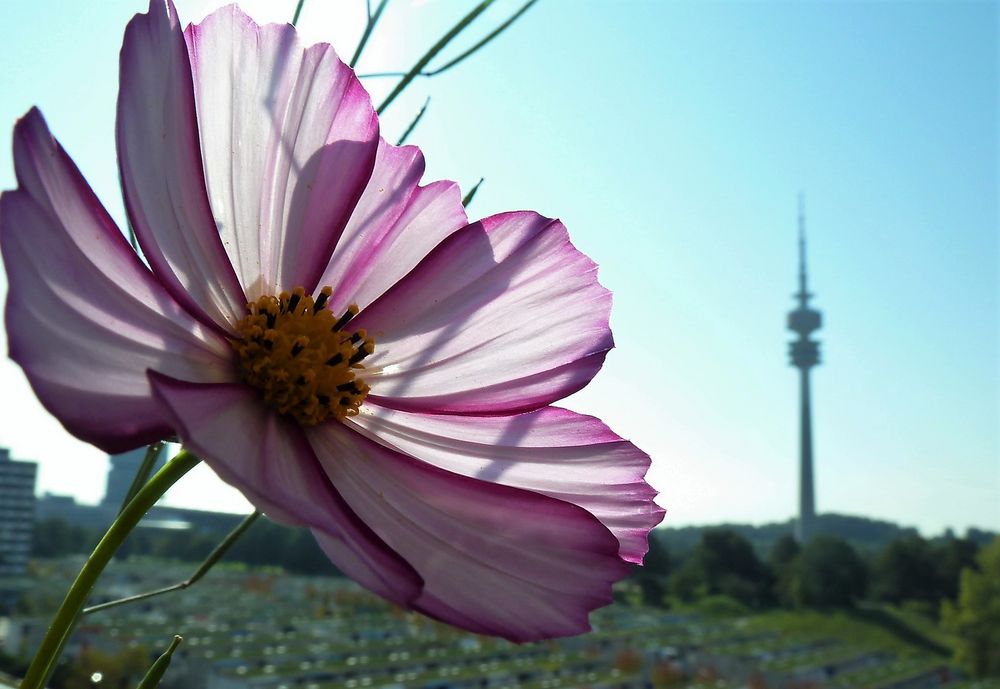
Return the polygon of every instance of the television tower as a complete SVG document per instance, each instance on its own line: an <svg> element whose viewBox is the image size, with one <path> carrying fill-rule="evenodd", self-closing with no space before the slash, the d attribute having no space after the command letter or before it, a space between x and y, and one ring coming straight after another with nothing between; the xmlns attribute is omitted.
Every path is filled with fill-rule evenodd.
<svg viewBox="0 0 1000 689"><path fill-rule="evenodd" d="M810 339L810 335L822 326L822 317L819 311L810 307L809 302L813 295L808 291L807 280L804 203L800 193L798 207L799 291L794 296L798 303L796 308L788 313L787 328L799 336L789 346L791 365L799 369L800 377L800 470L799 515L795 531L796 539L804 544L814 533L816 516L815 505L810 390L810 369L819 363L819 342Z"/></svg>

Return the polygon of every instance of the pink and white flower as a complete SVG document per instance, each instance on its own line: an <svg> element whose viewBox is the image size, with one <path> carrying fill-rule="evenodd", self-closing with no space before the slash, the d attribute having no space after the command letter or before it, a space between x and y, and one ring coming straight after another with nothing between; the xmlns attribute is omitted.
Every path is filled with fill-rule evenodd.
<svg viewBox="0 0 1000 689"><path fill-rule="evenodd" d="M369 95L328 44L301 47L291 25L258 25L232 5L183 30L170 0L152 0L148 13L135 16L126 29L121 58L117 129L119 163L128 215L150 267L137 257L35 108L17 123L13 137L18 188L0 196L0 244L9 282L6 318L11 357L22 366L38 397L72 434L113 453L174 434L262 511L280 522L309 527L336 566L367 588L398 604L467 629L520 641L584 632L589 611L611 601L611 585L643 558L648 532L663 517L644 478L650 458L596 419L549 405L589 383L611 347L609 292L597 283L595 264L573 247L562 224L530 212L504 213L469 224L454 182L419 184L425 163L417 147L394 147L381 139Z"/></svg>

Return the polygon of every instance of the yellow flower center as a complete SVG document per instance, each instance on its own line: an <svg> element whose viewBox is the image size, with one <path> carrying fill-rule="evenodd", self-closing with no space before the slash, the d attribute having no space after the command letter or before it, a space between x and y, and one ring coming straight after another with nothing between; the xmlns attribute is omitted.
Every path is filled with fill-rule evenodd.
<svg viewBox="0 0 1000 689"><path fill-rule="evenodd" d="M370 388L355 374L364 367L359 363L374 351L374 342L363 329L353 332L343 329L358 312L357 305L351 305L339 319L325 307L332 290L325 286L316 299L306 294L301 286L290 292L283 292L278 296L263 296L248 305L248 313L236 326L241 338L230 341L238 356L243 381L258 390L267 405L305 425L319 424L332 416L339 420L356 415Z"/></svg>

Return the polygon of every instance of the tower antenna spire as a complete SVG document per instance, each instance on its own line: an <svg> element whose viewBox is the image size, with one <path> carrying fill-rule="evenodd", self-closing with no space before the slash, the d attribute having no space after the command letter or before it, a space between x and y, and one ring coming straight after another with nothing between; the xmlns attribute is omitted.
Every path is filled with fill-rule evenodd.
<svg viewBox="0 0 1000 689"><path fill-rule="evenodd" d="M806 247L806 230L805 213L804 194L799 191L798 198L798 238L799 260L799 292L797 296L801 305L807 305L808 301L811 296L808 291L807 282Z"/></svg>

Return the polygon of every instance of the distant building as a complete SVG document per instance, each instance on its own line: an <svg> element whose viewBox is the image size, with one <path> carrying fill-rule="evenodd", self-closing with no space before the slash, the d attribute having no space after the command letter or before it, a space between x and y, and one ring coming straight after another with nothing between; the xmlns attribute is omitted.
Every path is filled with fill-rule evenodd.
<svg viewBox="0 0 1000 689"><path fill-rule="evenodd" d="M0 447L0 577L15 577L24 575L32 546L35 515L35 484L38 464L31 462L10 460L9 450Z"/></svg>
<svg viewBox="0 0 1000 689"><path fill-rule="evenodd" d="M800 374L800 437L799 470L800 474L799 511L795 532L798 541L804 543L814 535L816 520L810 380L810 370L820 362L820 350L818 341L811 339L810 335L822 326L822 317L820 312L810 306L809 302L814 295L808 291L806 260L805 221L803 204L800 196L798 221L799 237L799 291L794 295L798 306L788 314L787 327L799 336L788 346L792 366L798 369Z"/></svg>
<svg viewBox="0 0 1000 689"><path fill-rule="evenodd" d="M202 533L213 533L224 534L236 526L246 515L230 513L206 511L157 505L152 508L139 524L138 528L167 529L190 529ZM105 531L115 517L121 504L110 503L95 505L77 503L73 496L57 495L45 493L37 501L37 521L59 520L75 526L89 529Z"/></svg>
<svg viewBox="0 0 1000 689"><path fill-rule="evenodd" d="M124 453L110 456L105 494L100 504L96 505L79 503L71 496L46 493L37 501L37 517L39 521L58 520L80 527L104 531L114 519L122 505L146 453L145 447ZM191 529L204 533L224 533L235 527L245 515L155 505L139 523L139 528L160 529ZM165 464L168 453L162 452L152 471L157 471Z"/></svg>
<svg viewBox="0 0 1000 689"><path fill-rule="evenodd" d="M74 497L66 495L58 495L46 492L38 498L36 505L36 518L38 522L53 520L59 520L77 527L105 530L114 518L117 511L117 507L113 509L100 505L90 505L77 503Z"/></svg>
<svg viewBox="0 0 1000 689"><path fill-rule="evenodd" d="M114 507L116 511L122 505L146 453L146 448L142 447L123 453L109 456L110 467L107 477L105 494L101 505ZM152 472L158 471L165 464L167 452L161 452Z"/></svg>

